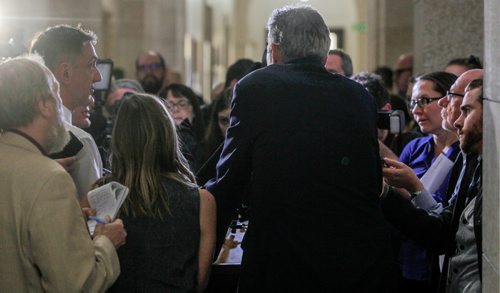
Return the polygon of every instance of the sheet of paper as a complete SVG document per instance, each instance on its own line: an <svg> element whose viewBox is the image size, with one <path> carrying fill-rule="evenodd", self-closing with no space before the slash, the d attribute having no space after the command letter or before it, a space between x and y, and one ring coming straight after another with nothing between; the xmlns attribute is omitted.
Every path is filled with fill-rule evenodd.
<svg viewBox="0 0 500 293"><path fill-rule="evenodd" d="M439 188L442 184L449 173L453 166L453 162L443 154L440 154L433 163L421 179L420 179L425 188L430 194L434 194Z"/></svg>
<svg viewBox="0 0 500 293"><path fill-rule="evenodd" d="M117 182L110 182L100 187L90 191L87 196L89 203L90 207L96 210L96 217L102 218L106 216L110 216L111 220L114 220L129 191L127 187ZM89 220L87 223L92 236L95 229L97 223L93 220Z"/></svg>

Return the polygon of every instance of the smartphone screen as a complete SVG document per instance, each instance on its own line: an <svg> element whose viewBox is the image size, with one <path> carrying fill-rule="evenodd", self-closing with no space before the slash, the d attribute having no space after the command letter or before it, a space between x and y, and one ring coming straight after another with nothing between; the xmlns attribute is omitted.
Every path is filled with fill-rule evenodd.
<svg viewBox="0 0 500 293"><path fill-rule="evenodd" d="M97 67L102 76L102 80L98 82L94 83L94 89L97 90L101 91L105 91L109 90L110 86L113 67L113 61L110 59L99 59L97 62Z"/></svg>

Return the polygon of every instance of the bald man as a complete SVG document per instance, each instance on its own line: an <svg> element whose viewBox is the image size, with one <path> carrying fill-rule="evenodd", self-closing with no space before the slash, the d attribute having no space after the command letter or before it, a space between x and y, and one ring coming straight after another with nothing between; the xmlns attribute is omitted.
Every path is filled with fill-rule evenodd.
<svg viewBox="0 0 500 293"><path fill-rule="evenodd" d="M405 97L409 84L409 80L413 73L413 53L406 53L399 56L394 68L394 82L396 86L397 92L400 96Z"/></svg>
<svg viewBox="0 0 500 293"><path fill-rule="evenodd" d="M483 78L483 69L472 69L463 73L459 77L451 87L447 95L442 98L438 101L438 105L443 108L441 110L442 122L442 126L445 130L456 132L456 128L454 127L454 123L460 115L460 108L465 92L466 87L472 80L479 79Z"/></svg>

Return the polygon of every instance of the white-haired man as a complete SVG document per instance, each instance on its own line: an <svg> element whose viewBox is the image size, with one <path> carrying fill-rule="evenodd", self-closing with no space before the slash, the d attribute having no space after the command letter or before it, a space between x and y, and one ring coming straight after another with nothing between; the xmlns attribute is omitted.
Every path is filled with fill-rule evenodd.
<svg viewBox="0 0 500 293"><path fill-rule="evenodd" d="M24 57L19 57L0 64L0 161L0 263L0 289L14 292L103 292L115 281L119 273L119 263L115 249L124 243L126 235L121 220L105 225L97 225L94 240L90 238L82 211L76 197L76 189L71 177L58 163L47 157L47 153L61 150L69 138L62 117L62 106L59 94L59 85L48 68L37 61Z"/></svg>
<svg viewBox="0 0 500 293"><path fill-rule="evenodd" d="M235 87L231 114L224 147L217 168L217 178L206 184L207 189L213 193L217 201L219 238L226 229L237 205L243 188L249 185L249 227L243 243L243 256L239 292L390 292L394 270L387 227L378 204L382 181L377 139L376 110L372 98L361 85L341 75L329 73L324 66L330 45L329 30L320 14L310 6L287 6L274 11L268 22L268 66L249 74L239 81Z"/></svg>

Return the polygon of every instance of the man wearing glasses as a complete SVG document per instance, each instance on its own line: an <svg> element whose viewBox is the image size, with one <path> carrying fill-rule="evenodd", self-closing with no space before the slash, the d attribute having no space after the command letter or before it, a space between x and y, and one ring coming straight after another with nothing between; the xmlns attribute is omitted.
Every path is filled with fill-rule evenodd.
<svg viewBox="0 0 500 293"><path fill-rule="evenodd" d="M462 102L465 92L466 87L472 80L477 79L481 79L483 76L483 69L472 69L465 72L461 75L459 77L451 87L449 91L447 91L447 95L438 101L439 106L442 107L441 114L443 121L442 127L447 130L452 131L456 131L456 129L453 125L456 120L460 115L460 106Z"/></svg>
<svg viewBox="0 0 500 293"><path fill-rule="evenodd" d="M168 71L165 61L162 55L158 52L150 50L141 54L136 60L136 77L144 89L146 93L157 95L161 89L165 87L165 79L167 75Z"/></svg>
<svg viewBox="0 0 500 293"><path fill-rule="evenodd" d="M382 201L382 206L385 216L393 225L410 238L420 243L436 254L445 254L444 262L438 292L481 292L481 271L482 237L481 225L482 215L481 203L482 199L481 175L482 131L482 108L483 92L481 79L476 79L469 83L463 97L459 96L460 102L459 115L453 124L456 129L460 139L460 147L463 153L467 155L467 164L460 172L460 180L455 184L450 184L449 189L454 190L453 195L447 206L439 210L430 208L432 199L413 174L413 179L406 177L407 185L397 187L404 187L409 190L420 190L418 195L412 200L417 209L409 202L398 195L396 190L390 189L386 196ZM391 168L384 168L384 176L394 178L411 174L409 167L390 159L385 159ZM460 80L454 84L462 85L471 73L465 76ZM408 182L413 182L420 186L416 187Z"/></svg>
<svg viewBox="0 0 500 293"><path fill-rule="evenodd" d="M413 74L413 53L405 53L400 56L397 61L394 67L394 81L398 95L402 97L406 95L407 90L409 86L409 82L410 78Z"/></svg>
<svg viewBox="0 0 500 293"><path fill-rule="evenodd" d="M454 83L444 97L439 100L437 104L441 107L442 125L443 129L453 132L457 132L455 125L456 120L459 118L461 112L460 108L464 97L466 88L469 83L474 80L483 78L483 69L472 69L463 73ZM475 154L466 154L461 152L456 159L451 173L448 190L445 199L447 201L458 195L459 192L464 192L460 186L469 186L472 173L476 167L477 159Z"/></svg>
<svg viewBox="0 0 500 293"><path fill-rule="evenodd" d="M459 148L456 133L448 131L442 128L441 109L438 104L438 100L445 96L446 92L457 79L455 75L443 72L432 72L418 77L413 86L412 96L409 107L422 133L429 135L414 140L407 144L400 155L399 160L411 168L418 178L426 179L430 176L434 178L431 183L426 185L431 196L436 202L444 203L450 170L459 152ZM436 288L434 274L438 270L431 260L433 256L425 247L411 239L404 239L401 245L399 253L399 261L401 272L401 292L434 292ZM408 184L407 180L400 182L396 179L386 176L386 181L393 186L403 187L409 192L408 197L416 198L421 190L397 185L402 184ZM443 174L442 178L433 176L433 172Z"/></svg>

